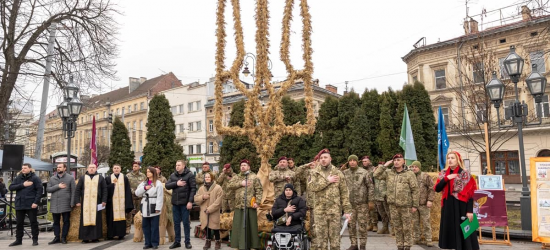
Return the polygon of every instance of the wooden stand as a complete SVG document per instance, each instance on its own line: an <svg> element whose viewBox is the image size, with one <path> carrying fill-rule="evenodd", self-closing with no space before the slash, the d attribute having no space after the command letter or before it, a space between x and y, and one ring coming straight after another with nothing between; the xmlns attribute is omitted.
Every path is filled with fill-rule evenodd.
<svg viewBox="0 0 550 250"><path fill-rule="evenodd" d="M550 243L542 243L541 249L550 249Z"/></svg>
<svg viewBox="0 0 550 250"><path fill-rule="evenodd" d="M502 245L506 245L511 246L512 244L510 240L509 229L508 225L505 227L506 231L503 240L497 240L496 233L496 227L491 227L492 229L492 239L490 240L483 240L481 226L479 228L479 240L478 240L480 245L483 244ZM502 180L503 191L504 190L505 190L504 180ZM489 167L488 172L487 176L488 175L492 175ZM507 211L507 206L506 208L506 213Z"/></svg>

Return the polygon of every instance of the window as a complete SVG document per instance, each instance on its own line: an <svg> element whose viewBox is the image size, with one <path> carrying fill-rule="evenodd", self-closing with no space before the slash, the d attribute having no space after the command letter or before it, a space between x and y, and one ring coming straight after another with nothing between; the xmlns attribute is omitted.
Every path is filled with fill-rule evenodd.
<svg viewBox="0 0 550 250"><path fill-rule="evenodd" d="M542 51L536 51L534 52L530 52L529 55L531 61L531 65L537 64L537 72L542 73L546 72L545 71L545 67L544 52Z"/></svg>
<svg viewBox="0 0 550 250"><path fill-rule="evenodd" d="M133 124L133 130L134 130L138 129L136 127L136 121L134 121Z"/></svg>
<svg viewBox="0 0 550 250"><path fill-rule="evenodd" d="M519 156L518 151L497 151L491 153L491 163L492 173L496 175L513 175L520 176L519 160ZM485 151L481 155L481 161L483 167L487 165L486 162L487 161Z"/></svg>
<svg viewBox="0 0 550 250"><path fill-rule="evenodd" d="M127 126L126 126L129 131L131 127L130 126L130 122L127 122Z"/></svg>
<svg viewBox="0 0 550 250"><path fill-rule="evenodd" d="M139 142L139 152L142 152L143 150L143 144L141 139Z"/></svg>
<svg viewBox="0 0 550 250"><path fill-rule="evenodd" d="M202 126L201 121L197 121L199 122L196 122L196 130L198 131L202 131Z"/></svg>
<svg viewBox="0 0 550 250"><path fill-rule="evenodd" d="M131 105L128 105L128 113L131 113Z"/></svg>
<svg viewBox="0 0 550 250"><path fill-rule="evenodd" d="M536 103L536 112L537 118L539 113L540 113L543 118L547 118L550 117L550 110L549 101L549 97L548 95L544 95L543 97L542 95L542 102L537 105Z"/></svg>
<svg viewBox="0 0 550 250"><path fill-rule="evenodd" d="M201 148L201 144L197 144L196 147L196 152L197 154L201 154L202 153L201 150L202 152Z"/></svg>
<svg viewBox="0 0 550 250"><path fill-rule="evenodd" d="M190 132L193 131L193 123L188 123L188 129Z"/></svg>
<svg viewBox="0 0 550 250"><path fill-rule="evenodd" d="M134 111L138 111L137 104L134 104Z"/></svg>
<svg viewBox="0 0 550 250"><path fill-rule="evenodd" d="M103 113L103 118L107 118L107 113L105 110Z"/></svg>
<svg viewBox="0 0 550 250"><path fill-rule="evenodd" d="M116 115L120 115L120 111L118 107L116 110Z"/></svg>
<svg viewBox="0 0 550 250"><path fill-rule="evenodd" d="M510 99L508 100L504 100L503 104L504 106L504 119L506 120L511 119L511 114L512 116L511 112L506 112L507 108L511 107L515 101L516 100Z"/></svg>
<svg viewBox="0 0 550 250"><path fill-rule="evenodd" d="M479 63L475 63L473 67L473 79L474 83L483 83L485 82L484 75L484 67L483 62L477 62Z"/></svg>
<svg viewBox="0 0 550 250"><path fill-rule="evenodd" d="M136 141L133 141L132 144L132 149L135 153L136 151Z"/></svg>
<svg viewBox="0 0 550 250"><path fill-rule="evenodd" d="M182 114L184 113L184 105L182 104L180 105L179 106L179 113Z"/></svg>
<svg viewBox="0 0 550 250"><path fill-rule="evenodd" d="M418 82L418 78L417 75L413 75L415 76L412 76L412 79L413 83Z"/></svg>
<svg viewBox="0 0 550 250"><path fill-rule="evenodd" d="M214 125L213 124L213 120L209 120L209 131L212 132L213 132Z"/></svg>
<svg viewBox="0 0 550 250"><path fill-rule="evenodd" d="M485 104L481 103L477 104L476 105L476 118L478 123L483 123L487 121L487 115L486 108Z"/></svg>
<svg viewBox="0 0 550 250"><path fill-rule="evenodd" d="M189 145L188 148L188 154L194 154L193 149L193 145Z"/></svg>
<svg viewBox="0 0 550 250"><path fill-rule="evenodd" d="M201 101L196 101L196 110L198 111L202 110L201 103Z"/></svg>
<svg viewBox="0 0 550 250"><path fill-rule="evenodd" d="M143 120L140 120L140 122L139 129L142 130L143 130Z"/></svg>
<svg viewBox="0 0 550 250"><path fill-rule="evenodd" d="M213 154L214 145L213 142L209 142L209 146L208 153Z"/></svg>
<svg viewBox="0 0 550 250"><path fill-rule="evenodd" d="M436 89L444 89L446 88L446 84L445 71L444 69L440 70L436 70L434 71L435 77Z"/></svg>
<svg viewBox="0 0 550 250"><path fill-rule="evenodd" d="M188 112L192 112L193 110L193 103L188 103Z"/></svg>
<svg viewBox="0 0 550 250"><path fill-rule="evenodd" d="M185 128L184 129L184 124L179 124L179 132L182 133L183 133Z"/></svg>
<svg viewBox="0 0 550 250"><path fill-rule="evenodd" d="M123 106L122 111L123 116L125 113L125 108Z"/></svg>
<svg viewBox="0 0 550 250"><path fill-rule="evenodd" d="M177 111L177 106L172 106L171 109L172 114L175 115Z"/></svg>
<svg viewBox="0 0 550 250"><path fill-rule="evenodd" d="M140 110L144 110L144 102L141 102L140 105Z"/></svg>
<svg viewBox="0 0 550 250"><path fill-rule="evenodd" d="M544 149L540 151L537 155L537 157L550 157L550 150L546 149Z"/></svg>
<svg viewBox="0 0 550 250"><path fill-rule="evenodd" d="M442 107L441 109L443 117L445 123L445 127L447 127L449 123L449 115L448 110L450 110L446 107Z"/></svg>

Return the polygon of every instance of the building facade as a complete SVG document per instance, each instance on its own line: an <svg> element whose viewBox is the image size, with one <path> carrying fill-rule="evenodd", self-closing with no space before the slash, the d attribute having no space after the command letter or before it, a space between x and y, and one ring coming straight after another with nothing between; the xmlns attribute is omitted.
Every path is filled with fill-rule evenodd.
<svg viewBox="0 0 550 250"><path fill-rule="evenodd" d="M214 120L215 116L214 111L214 97L210 97L205 105L207 129L206 134L206 145L207 149L206 154L206 160L217 165L223 165L224 163L219 163L220 153L220 149L222 146L223 136L218 134L214 125ZM319 87L319 81L315 79L313 89L313 106L316 117L318 115L318 111L321 105L327 96L332 96L338 98L342 97L337 92L337 88L331 85L328 85L324 88ZM241 92L224 92L223 103L223 125L227 126L229 123L233 104L246 98ZM295 100L305 99L304 85L302 82L298 82L288 90L286 95ZM262 89L261 96L261 102L269 103L269 97L266 91ZM280 84L274 83L275 90L280 89ZM223 90L232 89L229 87L224 87Z"/></svg>
<svg viewBox="0 0 550 250"><path fill-rule="evenodd" d="M121 88L110 92L99 95L87 96L80 96L84 105L77 121L77 130L74 137L71 142L71 153L79 157L79 162L85 166L90 160L80 158L89 148L90 139L92 135L92 123L94 115L96 120L96 141L98 145L110 145L112 126L108 121L109 114L113 114L113 120L118 116L126 126L129 132L130 139L135 156L135 161L140 161L146 141L148 106L149 100L155 95L166 90L182 86L181 81L171 72L148 80L144 77L136 78L130 76L128 87ZM55 110L46 115L46 120L42 153L41 159L49 159L52 154L62 151L66 151L66 140L64 137L62 129L62 121ZM28 154L34 156L34 145L36 145L36 128L30 137L30 141L33 146L32 151Z"/></svg>
<svg viewBox="0 0 550 250"><path fill-rule="evenodd" d="M549 35L547 29L550 24L550 16L533 17L528 8L524 6L519 21L479 31L477 21L470 19L464 23L465 35L449 40L429 45L415 44L415 48L402 58L407 65L408 82L413 83L417 81L423 83L430 94L433 110L437 120L438 107L442 108L450 144L450 149L458 151L473 174L482 174L487 163L484 125L487 123L490 149L490 168L493 174L502 175L507 183L521 183L521 174L517 133L517 128L499 129L497 112L487 95L484 87L490 80L493 71L506 86L502 107L508 108L515 99L515 91L503 67L503 61L510 51L510 46L514 45L517 53L525 59L523 74L518 85L520 101L524 100L529 106L528 121L536 121L542 116L542 125L524 128L524 138L527 176L529 173L529 157L550 156L550 127L549 98L550 88L546 88L546 93L543 97L542 103L536 104L526 87L524 80L532 72L532 65L537 64L537 70L545 75L550 71L550 66L545 51L550 49L548 42ZM501 106L499 115L502 125L511 124Z"/></svg>

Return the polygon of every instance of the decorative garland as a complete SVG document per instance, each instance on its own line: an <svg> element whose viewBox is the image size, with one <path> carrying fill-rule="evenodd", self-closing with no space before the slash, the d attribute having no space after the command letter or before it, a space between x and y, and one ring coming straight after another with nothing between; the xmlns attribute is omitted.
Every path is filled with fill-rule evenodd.
<svg viewBox="0 0 550 250"><path fill-rule="evenodd" d="M271 82L271 74L268 67L269 35L269 19L268 0L256 0L256 23L257 29L255 38L257 59L255 67L256 78L254 88L249 91L240 80L239 75L245 55L240 6L239 0L231 0L233 11L235 38L237 54L230 69L226 70L224 65L226 44L225 17L224 13L227 0L218 0L217 13L217 27L216 34L217 40L215 94L215 102L214 106L215 116L214 123L218 133L222 135L247 136L256 148L261 160L261 167L258 173L263 186L270 185L268 178L271 167L268 161L273 155L277 144L284 135L296 136L307 135L314 133L316 121L313 108L313 99L312 76L313 70L311 40L311 17L307 0L300 0L300 14L303 24L302 39L304 70L295 70L291 64L289 55L290 37L290 23L292 19L294 0L286 0L284 11L280 57L286 67L287 79L281 83L281 87L277 92ZM227 80L232 80L238 90L245 95L247 100L244 112L244 123L242 128L237 126L228 127L223 126L222 119L223 95L222 86ZM293 85L300 79L303 81L305 93L305 103L307 111L307 117L306 124L297 123L290 126L284 124L284 115L282 111L282 98ZM264 87L269 95L269 102L265 110L260 103L259 95ZM267 204L274 199L273 190L265 188L262 203Z"/></svg>

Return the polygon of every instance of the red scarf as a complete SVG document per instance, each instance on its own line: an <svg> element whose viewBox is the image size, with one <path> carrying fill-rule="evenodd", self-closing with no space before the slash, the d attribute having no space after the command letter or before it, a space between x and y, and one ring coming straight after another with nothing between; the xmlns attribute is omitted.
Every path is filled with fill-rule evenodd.
<svg viewBox="0 0 550 250"><path fill-rule="evenodd" d="M452 195L457 199L463 202L468 202L469 199L473 198L474 192L477 188L477 184L468 171L463 170L459 173L460 167L456 167L454 171L449 168L440 172L436 185L443 179L447 182L447 185L443 191L441 202L441 206L443 207L443 203L448 197L450 189ZM446 177L451 174L458 174L453 180L450 180Z"/></svg>

